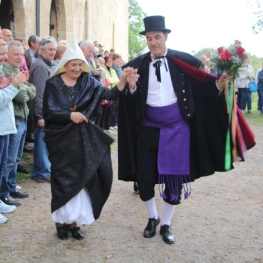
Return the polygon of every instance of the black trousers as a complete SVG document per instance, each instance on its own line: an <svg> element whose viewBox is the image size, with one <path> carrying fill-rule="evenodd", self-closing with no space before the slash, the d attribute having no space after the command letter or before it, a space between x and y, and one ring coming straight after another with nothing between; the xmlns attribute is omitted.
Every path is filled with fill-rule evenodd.
<svg viewBox="0 0 263 263"><path fill-rule="evenodd" d="M155 196L155 185L158 184L158 169L157 164L159 141L160 133L160 129L156 128L146 127L141 127L138 133L137 150L137 177L140 196L142 201L147 201ZM180 192L178 200L174 201L171 201L171 194L168 186L165 180L165 191L164 191L166 198L164 201L172 205L176 205L180 204L181 199L182 187L180 185Z"/></svg>

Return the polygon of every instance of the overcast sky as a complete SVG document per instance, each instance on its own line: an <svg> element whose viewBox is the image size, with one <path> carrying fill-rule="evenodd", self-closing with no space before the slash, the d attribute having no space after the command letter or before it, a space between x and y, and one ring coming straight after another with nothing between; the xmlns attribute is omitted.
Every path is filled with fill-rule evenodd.
<svg viewBox="0 0 263 263"><path fill-rule="evenodd" d="M166 27L172 30L168 38L167 46L171 48L191 53L193 50L196 52L203 48L216 48L220 46L229 46L236 39L241 41L244 48L249 52L259 57L263 57L263 31L258 35L253 34L251 27L257 21L257 17L253 13L255 6L254 7L247 4L248 0L185 0L181 1L177 0L136 0L140 6L147 15L163 15L166 19Z"/></svg>

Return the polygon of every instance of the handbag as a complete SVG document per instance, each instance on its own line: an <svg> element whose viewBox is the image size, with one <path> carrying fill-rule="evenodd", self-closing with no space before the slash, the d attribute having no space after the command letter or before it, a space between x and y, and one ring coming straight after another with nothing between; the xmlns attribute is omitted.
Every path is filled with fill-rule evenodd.
<svg viewBox="0 0 263 263"><path fill-rule="evenodd" d="M256 92L258 89L257 85L254 81L250 81L249 84L249 91L252 92Z"/></svg>

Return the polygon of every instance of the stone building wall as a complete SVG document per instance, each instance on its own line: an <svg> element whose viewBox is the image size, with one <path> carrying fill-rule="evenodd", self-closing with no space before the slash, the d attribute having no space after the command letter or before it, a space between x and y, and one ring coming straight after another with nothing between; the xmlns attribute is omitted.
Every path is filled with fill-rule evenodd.
<svg viewBox="0 0 263 263"><path fill-rule="evenodd" d="M40 1L40 38L51 34L58 40L66 39L70 42L74 39L78 42L85 39L96 40L104 46L104 50L108 50L113 47L116 52L121 54L126 61L128 57L128 0L19 0L13 0L14 18L14 22L12 28L14 35L27 38L31 35L36 33L36 20L37 22L36 2ZM54 25L54 29L50 30L50 25Z"/></svg>

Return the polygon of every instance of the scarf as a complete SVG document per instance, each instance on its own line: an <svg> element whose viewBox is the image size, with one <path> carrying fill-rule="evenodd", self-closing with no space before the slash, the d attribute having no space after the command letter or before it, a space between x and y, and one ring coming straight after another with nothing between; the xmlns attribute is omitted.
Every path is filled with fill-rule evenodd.
<svg viewBox="0 0 263 263"><path fill-rule="evenodd" d="M181 114L177 103L161 107L152 107L147 104L145 111L145 125L151 127L160 128L160 136L158 154L158 171L159 175L158 177L160 194L163 199L167 199L164 193L164 181L168 182L168 186L170 189L172 201L178 199L180 191L180 184L182 184L184 188L184 196L186 200L191 192L189 183L190 181L190 131L187 123Z"/></svg>

